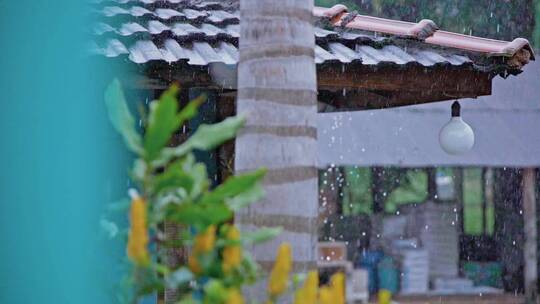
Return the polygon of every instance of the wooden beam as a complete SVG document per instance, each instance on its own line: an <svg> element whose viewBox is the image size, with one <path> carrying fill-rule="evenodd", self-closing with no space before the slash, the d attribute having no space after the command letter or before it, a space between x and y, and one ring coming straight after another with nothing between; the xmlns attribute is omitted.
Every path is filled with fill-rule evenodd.
<svg viewBox="0 0 540 304"><path fill-rule="evenodd" d="M420 91L416 92L406 91L390 92L378 91L373 91L362 89L352 90L339 92L319 91L319 101L323 105L319 107L319 112L336 112L381 109L427 103L448 100L467 98L475 98L479 96L478 93L458 92L428 92ZM490 93L486 92L482 95L489 95Z"/></svg>
<svg viewBox="0 0 540 304"><path fill-rule="evenodd" d="M454 68L444 69L440 68L424 69L419 70L418 68L372 70L364 68L346 69L342 72L327 68L327 70L319 71L319 101L331 106L319 108L326 112L345 111L350 111L387 108L456 99L471 98L491 94L491 75L464 68L458 69Z"/></svg>
<svg viewBox="0 0 540 304"><path fill-rule="evenodd" d="M161 62L157 62L146 69L146 73L149 78L156 79L168 83L178 82L183 87L187 86L192 87L203 87L211 89L231 89L236 90L236 67L218 63L213 63L206 66L198 66L190 65L185 62L178 62L170 64Z"/></svg>
<svg viewBox="0 0 540 304"><path fill-rule="evenodd" d="M432 67L428 68L417 66L376 68L362 65L344 65L339 64L318 66L317 73L319 92L331 92L323 96L321 101L332 107L324 107L324 111L345 111L386 108L462 98L472 98L491 94L491 85L492 75L477 71L467 66L453 67ZM191 86L236 90L236 71L234 67L221 64L212 64L208 66L194 66L180 62L171 64L157 63L145 70L148 78L138 82L147 87L163 87L173 82L177 82L182 86Z"/></svg>
<svg viewBox="0 0 540 304"><path fill-rule="evenodd" d="M535 187L536 175L535 169L531 168L527 168L523 170L522 185L523 208L524 224L524 235L525 237L523 253L524 251L524 261L525 265L524 270L524 282L526 303L536 303L538 290L537 289L538 276L537 267L537 230L536 201L536 191Z"/></svg>
<svg viewBox="0 0 540 304"><path fill-rule="evenodd" d="M404 68L402 67L397 68L392 66L376 69L369 66L358 65L352 66L339 66L334 65L319 67L317 71L318 86L321 88L334 88L338 89L349 88L389 91L418 91L451 92L461 92L476 93L480 95L485 92L489 92L491 88L491 82L492 76L488 73L479 72L470 67L457 66L445 67L427 67L413 66Z"/></svg>

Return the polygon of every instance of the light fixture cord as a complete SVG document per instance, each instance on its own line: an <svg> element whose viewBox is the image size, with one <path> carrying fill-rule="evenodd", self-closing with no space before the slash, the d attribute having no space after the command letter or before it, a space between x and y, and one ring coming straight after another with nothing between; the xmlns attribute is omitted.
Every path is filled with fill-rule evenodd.
<svg viewBox="0 0 540 304"><path fill-rule="evenodd" d="M457 100L452 104L451 109L452 117L460 117L460 111L461 107L458 101Z"/></svg>

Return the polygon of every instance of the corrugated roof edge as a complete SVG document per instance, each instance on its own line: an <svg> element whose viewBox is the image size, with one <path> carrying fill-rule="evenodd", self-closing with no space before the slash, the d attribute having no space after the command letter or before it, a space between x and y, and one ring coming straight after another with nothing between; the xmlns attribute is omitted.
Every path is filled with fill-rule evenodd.
<svg viewBox="0 0 540 304"><path fill-rule="evenodd" d="M498 56L507 58L507 64L511 67L520 69L531 60L535 60L535 54L528 40L523 38L517 38L510 42L466 35L445 31L441 31L433 20L425 19L417 23L366 16L353 13L348 13L348 9L345 5L339 4L330 8L320 7L314 7L313 13L315 17L326 19L335 26L376 32L421 40L427 43L440 46L481 53L491 57Z"/></svg>

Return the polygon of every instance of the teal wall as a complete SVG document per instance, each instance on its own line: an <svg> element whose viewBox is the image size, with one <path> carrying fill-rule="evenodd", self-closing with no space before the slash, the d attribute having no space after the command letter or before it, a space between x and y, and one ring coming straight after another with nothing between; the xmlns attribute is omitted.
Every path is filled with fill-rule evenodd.
<svg viewBox="0 0 540 304"><path fill-rule="evenodd" d="M119 139L109 126L102 99L104 86L112 77L120 72L114 65L99 64L85 53L91 21L88 6L77 0L19 0L0 2L0 156L0 303L110 303L112 294L112 282L119 282L120 266L117 262L123 255L123 248L105 240L99 226L99 221L108 202L118 199L126 187L126 172L128 160Z"/></svg>

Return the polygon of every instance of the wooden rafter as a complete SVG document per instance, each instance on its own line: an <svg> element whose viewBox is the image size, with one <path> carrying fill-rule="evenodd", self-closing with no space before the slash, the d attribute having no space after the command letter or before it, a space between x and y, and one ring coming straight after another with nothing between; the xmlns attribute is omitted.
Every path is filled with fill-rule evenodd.
<svg viewBox="0 0 540 304"><path fill-rule="evenodd" d="M403 67L392 65L383 68L375 69L361 64L348 66L342 65L334 65L318 66L317 73L319 92L319 101L323 104L319 108L320 112L348 111L387 108L462 98L473 98L491 94L491 82L494 75L474 70L471 66L451 67L432 67L428 68L414 65ZM147 70L148 78L153 79L158 79L160 84L177 82L184 86L205 87L236 91L235 71L233 67L221 67L221 71L228 71L229 75L226 79L215 77L212 68L190 66L186 64L174 64L171 68L168 64L164 66L158 65Z"/></svg>

